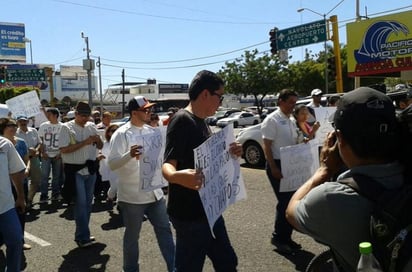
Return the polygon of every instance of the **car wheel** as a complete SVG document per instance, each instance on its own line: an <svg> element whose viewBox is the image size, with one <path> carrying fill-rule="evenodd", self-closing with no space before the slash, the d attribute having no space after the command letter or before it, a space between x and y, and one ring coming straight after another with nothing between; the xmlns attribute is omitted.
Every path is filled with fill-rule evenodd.
<svg viewBox="0 0 412 272"><path fill-rule="evenodd" d="M250 142L247 142L243 145L244 155L243 154L246 163L250 166L255 167L260 167L264 165L265 163L265 159L263 150L259 144L259 143L252 141L248 141Z"/></svg>
<svg viewBox="0 0 412 272"><path fill-rule="evenodd" d="M238 122L234 122L233 126L234 124L234 128L237 128L238 126Z"/></svg>
<svg viewBox="0 0 412 272"><path fill-rule="evenodd" d="M255 125L259 123L258 120L254 120L253 123L253 125Z"/></svg>

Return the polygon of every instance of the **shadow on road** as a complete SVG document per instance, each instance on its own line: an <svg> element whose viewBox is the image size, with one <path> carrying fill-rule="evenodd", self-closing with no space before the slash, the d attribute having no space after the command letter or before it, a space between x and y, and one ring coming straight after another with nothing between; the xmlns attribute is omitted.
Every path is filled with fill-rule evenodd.
<svg viewBox="0 0 412 272"><path fill-rule="evenodd" d="M123 227L122 217L121 214L114 212L113 210L109 210L108 212L110 217L107 223L102 224L101 227L104 230L110 230L119 228Z"/></svg>
<svg viewBox="0 0 412 272"><path fill-rule="evenodd" d="M96 243L91 246L86 248L76 248L68 252L68 254L62 256L64 260L58 270L60 272L69 272L73 271L84 272L89 272L91 271L100 272L106 271L107 264L110 258L108 254L101 255L101 252L105 249L106 245L101 243Z"/></svg>
<svg viewBox="0 0 412 272"><path fill-rule="evenodd" d="M303 250L299 250L297 251L293 254L285 254L278 252L275 250L273 251L275 251L280 255L284 256L287 259L292 263L295 264L295 271L304 271L311 260L315 255L313 253Z"/></svg>

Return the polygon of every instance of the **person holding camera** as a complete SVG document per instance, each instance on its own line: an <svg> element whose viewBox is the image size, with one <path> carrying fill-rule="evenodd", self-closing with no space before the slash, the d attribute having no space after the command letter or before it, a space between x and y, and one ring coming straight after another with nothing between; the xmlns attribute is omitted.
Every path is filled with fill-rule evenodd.
<svg viewBox="0 0 412 272"><path fill-rule="evenodd" d="M286 217L289 222L296 229L311 236L316 240L330 247L341 272L356 271L357 264L359 259L358 244L363 241L370 241L369 220L373 205L368 199L360 195L349 185L338 182L327 182L345 165L348 169L338 176L337 181L357 175L363 175L380 184L387 189L399 188L404 183L403 166L398 162L399 144L399 135L397 131L397 123L394 106L390 98L384 94L368 87L361 87L343 95L338 103L333 122L335 130L329 134L322 149L320 159L321 165L310 179L297 190L291 199L286 211Z"/></svg>
<svg viewBox="0 0 412 272"><path fill-rule="evenodd" d="M66 199L70 199L74 193L75 199L74 216L76 224L75 240L79 247L87 247L93 244L95 238L90 235L89 224L92 206L97 167L96 161L97 151L103 147L103 143L99 135L96 127L94 123L89 121L91 113L91 108L87 102L78 102L75 112L75 119L65 123L62 125L59 136L59 147L64 166L65 182L62 194Z"/></svg>

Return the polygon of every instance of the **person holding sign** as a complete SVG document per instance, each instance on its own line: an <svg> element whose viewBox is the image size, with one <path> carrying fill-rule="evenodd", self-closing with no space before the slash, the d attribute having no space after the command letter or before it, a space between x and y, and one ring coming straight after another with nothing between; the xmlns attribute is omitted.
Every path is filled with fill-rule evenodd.
<svg viewBox="0 0 412 272"><path fill-rule="evenodd" d="M123 271L128 272L134 272L139 271L139 265L138 261L139 251L139 235L145 214L153 226L160 249L167 266L168 271L173 272L175 248L171 228L166 210L166 202L161 188L150 191L143 191L141 188L142 177L140 171L142 161L141 156L145 151L145 145L149 146L157 143L144 142L143 137L153 133L155 129L145 123L150 119L151 108L155 105L142 96L137 96L128 101L128 109L130 116L130 121L117 129L112 136L110 142L110 151L108 157L108 161L109 167L118 175L118 188L117 199L125 227L125 231L123 239Z"/></svg>
<svg viewBox="0 0 412 272"><path fill-rule="evenodd" d="M194 149L207 140L211 132L205 121L206 117L213 115L223 100L224 86L224 81L214 73L204 70L198 73L191 82L189 89L189 95L190 103L186 108L177 112L171 119L167 129L165 156L165 161L163 165L163 174L169 184L168 213L176 231L176 248L175 267L176 271L201 272L203 267L206 255L210 258L216 271L235 272L238 263L236 254L230 242L226 229L223 217L221 215L214 224L212 233L198 192L204 181L204 176L201 169L195 169ZM238 143L231 143L229 151L233 156L242 156L242 146Z"/></svg>
<svg viewBox="0 0 412 272"><path fill-rule="evenodd" d="M302 247L291 239L293 228L287 221L285 217L285 211L290 199L294 192L280 192L280 183L283 176L281 171L280 150L281 147L296 145L298 142L298 130L295 121L292 116L298 97L296 91L285 89L279 93L278 100L278 104L279 108L265 118L261 125L264 151L267 163L266 172L275 194L278 201L276 208L276 215L273 234L270 242L276 247L279 252L289 254Z"/></svg>
<svg viewBox="0 0 412 272"><path fill-rule="evenodd" d="M315 136L316 131L320 128L320 124L317 120L312 126L306 121L308 121L310 114L308 109L306 105L302 104L300 104L295 107L293 115L296 120L296 122L298 129L299 136L302 135L303 137L303 141L306 142L309 140L312 140ZM299 142L301 142L299 137L298 143Z"/></svg>

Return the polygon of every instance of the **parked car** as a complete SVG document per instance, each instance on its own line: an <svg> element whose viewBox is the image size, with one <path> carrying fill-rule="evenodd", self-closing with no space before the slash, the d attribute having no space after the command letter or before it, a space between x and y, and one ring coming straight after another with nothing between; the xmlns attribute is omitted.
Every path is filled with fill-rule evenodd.
<svg viewBox="0 0 412 272"><path fill-rule="evenodd" d="M209 125L216 126L218 120L225 118L231 115L232 113L237 112L241 112L241 110L237 109L227 109L229 110L224 110L218 111L212 116L206 118L206 123Z"/></svg>
<svg viewBox="0 0 412 272"><path fill-rule="evenodd" d="M266 161L263 150L263 142L261 130L261 124L257 124L259 125L252 126L241 130L237 136L236 135L236 140L242 144L243 148L243 156L242 156L245 160L246 164L253 167L260 167L264 166Z"/></svg>
<svg viewBox="0 0 412 272"><path fill-rule="evenodd" d="M232 113L229 117L223 118L217 121L217 126L222 127L223 127L231 123L233 123L234 128L236 128L239 126L255 125L259 123L260 123L260 118L259 116L249 112L234 112L236 113Z"/></svg>

